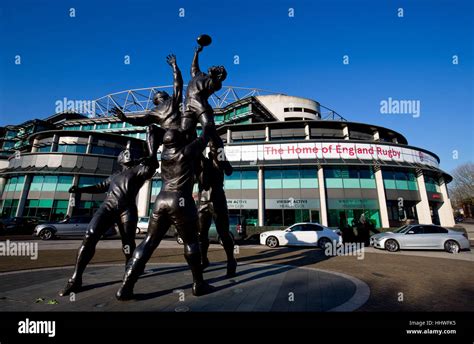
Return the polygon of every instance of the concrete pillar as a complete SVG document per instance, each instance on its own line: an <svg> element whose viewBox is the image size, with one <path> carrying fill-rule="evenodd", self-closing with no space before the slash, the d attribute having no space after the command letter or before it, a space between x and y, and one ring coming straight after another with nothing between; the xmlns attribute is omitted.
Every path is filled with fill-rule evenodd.
<svg viewBox="0 0 474 344"><path fill-rule="evenodd" d="M89 135L88 138L88 142L86 148L86 154L90 154L92 150L93 142L93 135Z"/></svg>
<svg viewBox="0 0 474 344"><path fill-rule="evenodd" d="M36 137L33 141L32 147L31 150L32 153L36 153L38 151L38 147L39 141Z"/></svg>
<svg viewBox="0 0 474 344"><path fill-rule="evenodd" d="M138 210L138 216L142 217L146 217L148 214L148 206L149 208L151 190L150 190L152 185L151 180L147 180L142 187L138 193L136 202Z"/></svg>
<svg viewBox="0 0 474 344"><path fill-rule="evenodd" d="M438 212L439 217L441 226L450 227L454 226L455 224L452 206L451 201L448 194L447 188L447 184L444 180L440 180L440 187L441 193L443 196L443 204L439 207Z"/></svg>
<svg viewBox="0 0 474 344"><path fill-rule="evenodd" d="M78 202L80 202L80 194L72 194L72 192L69 196L69 199L67 211L66 215L70 217L74 214L73 213L74 207L78 205ZM79 175L74 175L73 178L72 185L70 186L77 186L79 181Z"/></svg>
<svg viewBox="0 0 474 344"><path fill-rule="evenodd" d="M265 224L265 188L264 171L263 166L259 166L258 169L258 225L260 226L264 226Z"/></svg>
<svg viewBox="0 0 474 344"><path fill-rule="evenodd" d="M373 140L375 141L379 141L380 139L380 135L378 131L375 131L373 134Z"/></svg>
<svg viewBox="0 0 474 344"><path fill-rule="evenodd" d="M54 134L50 152L57 152L58 148L59 139L59 135L58 134Z"/></svg>
<svg viewBox="0 0 474 344"><path fill-rule="evenodd" d="M347 125L346 124L343 128L343 135L345 140L349 140L350 138L349 129Z"/></svg>
<svg viewBox="0 0 474 344"><path fill-rule="evenodd" d="M432 220L429 206L428 197L427 193L423 174L419 173L417 176L417 182L421 201L416 204L416 208L418 217L419 224L432 224Z"/></svg>
<svg viewBox="0 0 474 344"><path fill-rule="evenodd" d="M265 129L265 141L270 141L271 139L271 134L269 126L266 126Z"/></svg>
<svg viewBox="0 0 474 344"><path fill-rule="evenodd" d="M321 224L324 226L328 226L328 216L327 201L325 188L324 171L322 167L318 167L318 185L319 189L320 205L320 212Z"/></svg>
<svg viewBox="0 0 474 344"><path fill-rule="evenodd" d="M227 144L231 143L232 141L232 132L230 128L228 128L227 131Z"/></svg>
<svg viewBox="0 0 474 344"><path fill-rule="evenodd" d="M3 177L0 177L0 195L2 195L5 187L6 186L7 178Z"/></svg>
<svg viewBox="0 0 474 344"><path fill-rule="evenodd" d="M31 182L33 176L29 175L25 175L25 177L23 187L20 195L19 202L16 212L15 216L20 218L23 214L24 209L27 199Z"/></svg>
<svg viewBox="0 0 474 344"><path fill-rule="evenodd" d="M311 131L310 127L308 123L306 123L305 126L305 140L310 140L311 138Z"/></svg>
<svg viewBox="0 0 474 344"><path fill-rule="evenodd" d="M382 171L380 168L376 168L374 173L375 177L377 192L379 208L379 211L381 219L381 227L386 228L390 227L389 222L387 206L386 202L386 198L383 180Z"/></svg>

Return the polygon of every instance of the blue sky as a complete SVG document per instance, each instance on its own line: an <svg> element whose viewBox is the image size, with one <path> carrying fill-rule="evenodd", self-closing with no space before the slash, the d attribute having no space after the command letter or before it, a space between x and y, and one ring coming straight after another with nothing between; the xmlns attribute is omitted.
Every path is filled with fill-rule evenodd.
<svg viewBox="0 0 474 344"><path fill-rule="evenodd" d="M164 57L171 52L176 54L186 82L196 36L202 32L213 36L213 44L202 53L201 67L222 63L228 70L227 85L261 88L314 99L338 112L351 121L375 124L397 130L406 136L410 144L433 151L441 157L441 168L450 171L462 162L473 161L474 74L473 69L473 38L474 1L403 0L341 1L171 1L20 1L2 0L0 7L0 125L15 124L31 118L43 118L54 113L55 102L65 97L74 100L93 100L109 93L128 89L171 84L171 74ZM421 115L418 119L408 114L380 114L380 101L390 98L402 100L420 100ZM131 65L124 65L124 55L130 55ZM69 17L69 8L75 8L76 18ZM397 17L397 8L403 8L404 18ZM233 65L234 54L239 56L241 64ZM459 65L452 64L452 55L458 55ZM21 55L21 65L15 65L15 55ZM349 65L343 64L343 55L349 55ZM288 8L294 8L294 17L288 17ZM185 17L178 16L180 7L185 9ZM452 150L458 150L459 158L454 160Z"/></svg>

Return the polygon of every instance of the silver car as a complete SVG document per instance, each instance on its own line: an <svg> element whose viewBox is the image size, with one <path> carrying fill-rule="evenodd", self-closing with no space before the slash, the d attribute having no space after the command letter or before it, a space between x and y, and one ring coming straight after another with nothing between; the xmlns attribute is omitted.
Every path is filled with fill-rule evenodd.
<svg viewBox="0 0 474 344"><path fill-rule="evenodd" d="M408 225L401 227L394 232L386 232L373 235L370 239L370 245L376 248L385 249L388 251L393 252L403 249L441 249L451 253L455 253L465 249L470 249L470 244L466 233L456 231L439 226L431 225L416 224L414 225Z"/></svg>
<svg viewBox="0 0 474 344"><path fill-rule="evenodd" d="M91 217L71 217L58 222L48 223L44 223L36 226L33 233L34 236L37 236L43 240L48 240L52 239L56 237L80 237L84 236L87 230L89 222L91 221ZM116 231L114 227L111 227L104 236L108 236L115 235Z"/></svg>

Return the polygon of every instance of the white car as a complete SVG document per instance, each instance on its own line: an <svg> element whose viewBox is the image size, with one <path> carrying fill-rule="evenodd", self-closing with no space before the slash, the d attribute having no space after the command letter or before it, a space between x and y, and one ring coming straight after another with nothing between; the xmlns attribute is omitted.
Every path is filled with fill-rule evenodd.
<svg viewBox="0 0 474 344"><path fill-rule="evenodd" d="M403 249L439 249L444 250L450 253L456 253L461 250L470 249L470 243L466 233L456 231L436 225L429 225L418 224L414 225L406 225L398 229L394 232L387 232L374 235L370 238L370 245L376 248L385 249L390 252L394 252Z"/></svg>
<svg viewBox="0 0 474 344"><path fill-rule="evenodd" d="M260 234L260 244L273 248L280 246L290 245L301 246L317 246L321 248L325 248L327 243L331 243L336 242L336 244L342 244L342 239L340 231L323 226L317 223L297 223L283 230L277 230L264 232Z"/></svg>
<svg viewBox="0 0 474 344"><path fill-rule="evenodd" d="M137 224L137 228L136 233L138 234L143 233L147 233L149 221L149 217L140 217Z"/></svg>

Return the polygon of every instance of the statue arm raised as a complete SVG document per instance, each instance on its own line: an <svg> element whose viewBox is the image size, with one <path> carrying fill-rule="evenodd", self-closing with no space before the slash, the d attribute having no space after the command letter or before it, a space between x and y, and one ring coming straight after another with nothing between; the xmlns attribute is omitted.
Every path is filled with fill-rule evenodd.
<svg viewBox="0 0 474 344"><path fill-rule="evenodd" d="M174 78L173 87L173 102L174 108L178 108L182 100L183 84L183 80L181 72L177 64L176 58L175 55L171 54L167 56L167 62L173 69L173 80Z"/></svg>
<svg viewBox="0 0 474 344"><path fill-rule="evenodd" d="M198 60L199 54L202 50L203 49L202 46L198 46L195 50L194 58L193 58L191 70L191 76L194 77L199 73L201 72L199 66L199 58Z"/></svg>

